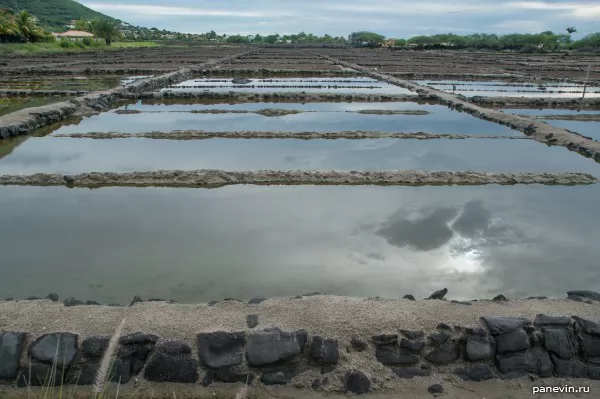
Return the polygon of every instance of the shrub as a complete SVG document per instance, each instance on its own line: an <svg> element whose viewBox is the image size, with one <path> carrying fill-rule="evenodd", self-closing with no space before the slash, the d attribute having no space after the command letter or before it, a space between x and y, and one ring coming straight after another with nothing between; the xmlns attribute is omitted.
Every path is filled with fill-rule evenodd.
<svg viewBox="0 0 600 399"><path fill-rule="evenodd" d="M73 45L72 44L69 40L63 38L60 42L60 47L65 48L69 48Z"/></svg>
<svg viewBox="0 0 600 399"><path fill-rule="evenodd" d="M86 37L82 39L82 44L86 46L91 46L92 44L92 40L88 37Z"/></svg>
<svg viewBox="0 0 600 399"><path fill-rule="evenodd" d="M75 47L76 46L83 49L85 48L85 44L81 41L76 41L75 43Z"/></svg>

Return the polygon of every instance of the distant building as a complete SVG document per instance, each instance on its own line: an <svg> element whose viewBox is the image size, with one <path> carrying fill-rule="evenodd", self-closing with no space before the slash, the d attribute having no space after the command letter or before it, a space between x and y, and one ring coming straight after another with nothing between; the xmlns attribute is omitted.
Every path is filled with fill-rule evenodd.
<svg viewBox="0 0 600 399"><path fill-rule="evenodd" d="M397 39L393 38L389 38L384 41L382 46L385 47L394 47Z"/></svg>
<svg viewBox="0 0 600 399"><path fill-rule="evenodd" d="M70 30L65 32L59 33L52 33L52 34L55 38L60 39L65 38L71 40L79 40L84 38L88 38L92 39L96 37L91 33L83 31Z"/></svg>

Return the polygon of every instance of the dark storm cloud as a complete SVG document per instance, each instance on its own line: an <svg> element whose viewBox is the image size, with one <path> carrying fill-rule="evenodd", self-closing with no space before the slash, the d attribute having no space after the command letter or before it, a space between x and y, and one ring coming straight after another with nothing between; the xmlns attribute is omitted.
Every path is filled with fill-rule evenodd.
<svg viewBox="0 0 600 399"><path fill-rule="evenodd" d="M596 22L600 16L600 3L591 1L574 1L548 0L544 1L462 0L451 2L440 0L422 0L418 2L405 0L374 0L370 1L346 0L306 0L300 1L256 0L251 2L244 0L173 0L167 3L162 0L83 0L82 3L92 8L137 25L150 26L179 31L197 33L213 30L220 32L249 34L290 33L304 31L319 34L346 35L355 30L374 30L391 37L408 37L413 35L452 32L462 34L477 32L509 33L514 32L538 32L546 30L562 31L568 26L577 26L580 35L597 30Z"/></svg>

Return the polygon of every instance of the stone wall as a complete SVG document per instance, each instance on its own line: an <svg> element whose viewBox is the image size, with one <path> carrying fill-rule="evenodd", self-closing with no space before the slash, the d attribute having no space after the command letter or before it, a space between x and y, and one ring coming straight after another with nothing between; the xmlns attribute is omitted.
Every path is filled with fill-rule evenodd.
<svg viewBox="0 0 600 399"><path fill-rule="evenodd" d="M277 328L255 330L258 315L249 315L246 319L249 331L198 332L194 343L138 332L119 337L110 379L125 384L137 377L156 382L193 383L200 382L207 387L214 382L274 385L294 384L305 375L316 376L308 386L321 391L326 385L359 394L378 389L378 377L373 370L356 369L356 356L364 357L366 364L374 360L387 367L401 380L443 374L452 374L465 381L483 381L498 378L516 378L526 376L530 378L567 377L600 380L600 323L578 317L560 317L538 314L533 321L525 318L483 316L480 328L467 328L440 323L434 331L381 331L380 335L368 337L350 336L345 342L327 337L312 335L305 330L283 331ZM20 387L46 385L53 366L58 370L54 379L57 384L62 380L67 384L89 385L93 383L103 355L109 344L110 337L96 336L83 337L71 332L58 332L41 335L30 342L26 332L0 332L0 381ZM349 365L347 355L352 352L354 361Z"/></svg>

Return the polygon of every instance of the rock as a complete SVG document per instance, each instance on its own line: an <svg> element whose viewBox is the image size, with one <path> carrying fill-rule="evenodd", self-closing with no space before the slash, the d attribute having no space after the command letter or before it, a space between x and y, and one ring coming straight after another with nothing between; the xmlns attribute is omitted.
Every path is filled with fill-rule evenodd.
<svg viewBox="0 0 600 399"><path fill-rule="evenodd" d="M210 301L208 304L209 307L211 307L217 304L218 303L220 302L218 301Z"/></svg>
<svg viewBox="0 0 600 399"><path fill-rule="evenodd" d="M451 335L449 333L445 332L440 332L432 334L431 334L427 337L430 342L434 345L439 346L444 344L449 340L451 339Z"/></svg>
<svg viewBox="0 0 600 399"><path fill-rule="evenodd" d="M43 363L56 364L56 367L63 369L69 366L73 361L77 353L78 343L78 336L75 334L65 332L61 333L53 333L45 334L35 340L31 345L29 349L29 355L30 357Z"/></svg>
<svg viewBox="0 0 600 399"><path fill-rule="evenodd" d="M97 372L100 366L100 359L97 359L92 362L88 361L82 364L80 368L72 367L68 373L65 380L67 384L82 386L85 385L91 385L95 384ZM123 384L128 382L131 376L130 367L130 362L117 358L112 362L108 377L108 381L117 382Z"/></svg>
<svg viewBox="0 0 600 399"><path fill-rule="evenodd" d="M365 351L368 347L368 343L360 338L354 335L351 339L351 344L354 349L359 352L361 352Z"/></svg>
<svg viewBox="0 0 600 399"><path fill-rule="evenodd" d="M310 347L309 355L313 360L322 365L336 365L339 361L340 358L338 341L334 339L324 338L317 336L315 336Z"/></svg>
<svg viewBox="0 0 600 399"><path fill-rule="evenodd" d="M492 335L498 335L510 332L517 329L522 328L526 326L531 325L530 321L524 318L514 317L503 317L485 316L480 319L484 321Z"/></svg>
<svg viewBox="0 0 600 399"><path fill-rule="evenodd" d="M534 325L537 326L569 326L573 323L573 319L569 317L565 316L549 316L542 314L537 314L534 320Z"/></svg>
<svg viewBox="0 0 600 399"><path fill-rule="evenodd" d="M232 366L216 369L214 372L214 380L227 383L244 383L248 385L251 385L255 377L253 373L252 373L243 366Z"/></svg>
<svg viewBox="0 0 600 399"><path fill-rule="evenodd" d="M528 335L524 329L520 328L504 334L499 335L496 337L497 351L500 354L522 351L528 349L530 345Z"/></svg>
<svg viewBox="0 0 600 399"><path fill-rule="evenodd" d="M542 377L548 377L552 376L554 366L548 353L542 347L535 347L524 352L501 355L497 355L496 357L499 369L503 373L519 372L520 373L532 373Z"/></svg>
<svg viewBox="0 0 600 399"><path fill-rule="evenodd" d="M383 364L388 365L413 365L419 363L419 358L415 355L406 351L402 350L395 346L391 347L379 346L376 349L376 356L377 360Z"/></svg>
<svg viewBox="0 0 600 399"><path fill-rule="evenodd" d="M53 366L46 364L34 364L36 363L26 366L27 371L21 374L16 385L21 388L28 387L51 387L60 386L62 381L66 379L66 373L61 369L56 369L54 374L53 372ZM55 378L51 379L52 374Z"/></svg>
<svg viewBox="0 0 600 399"><path fill-rule="evenodd" d="M506 302L508 301L507 297L501 294L493 298L492 300L498 302Z"/></svg>
<svg viewBox="0 0 600 399"><path fill-rule="evenodd" d="M427 299L434 300L443 300L445 296L448 292L448 290L449 289L445 288L444 289L436 291L430 295Z"/></svg>
<svg viewBox="0 0 600 399"><path fill-rule="evenodd" d="M408 339L402 338L400 342L400 348L405 349L411 352L419 353L420 352L424 349L425 345L425 343L421 341L416 342L407 340Z"/></svg>
<svg viewBox="0 0 600 399"><path fill-rule="evenodd" d="M407 338L411 340L417 340L423 338L425 334L424 333L423 331L414 331L404 330L400 330L403 335Z"/></svg>
<svg viewBox="0 0 600 399"><path fill-rule="evenodd" d="M600 336L590 335L592 334L581 333L580 336L581 349L585 360L589 361L590 358L600 357Z"/></svg>
<svg viewBox="0 0 600 399"><path fill-rule="evenodd" d="M249 365L253 367L261 366L276 363L290 359L301 354L304 345L303 338L299 338L298 333L289 333L278 330L267 330L259 332L251 333L248 338L246 353Z"/></svg>
<svg viewBox="0 0 600 399"><path fill-rule="evenodd" d="M59 295L55 293L53 293L49 294L46 298L52 300L50 301L57 302L59 299Z"/></svg>
<svg viewBox="0 0 600 399"><path fill-rule="evenodd" d="M248 84L252 82L250 79L242 78L233 78L232 80L232 84Z"/></svg>
<svg viewBox="0 0 600 399"><path fill-rule="evenodd" d="M63 177L64 181L68 184L71 184L75 182L75 178L72 176L68 175L64 175Z"/></svg>
<svg viewBox="0 0 600 399"><path fill-rule="evenodd" d="M447 344L439 348L437 348L425 355L425 359L430 362L434 364L441 365L447 364L455 361L459 358L460 352L458 346L454 344Z"/></svg>
<svg viewBox="0 0 600 399"><path fill-rule="evenodd" d="M415 377L426 377L432 375L430 370L412 367L398 367L391 370L400 378L405 379L411 379Z"/></svg>
<svg viewBox="0 0 600 399"><path fill-rule="evenodd" d="M392 345L397 343L398 341L398 335L396 334L384 334L380 335L374 336L372 338L372 342L376 345Z"/></svg>
<svg viewBox="0 0 600 399"><path fill-rule="evenodd" d="M444 392L442 385L438 384L434 384L428 387L428 392L432 394L443 394Z"/></svg>
<svg viewBox="0 0 600 399"><path fill-rule="evenodd" d="M494 354L494 348L493 343L491 338L486 336L471 335L467 337L466 344L466 356L467 360L472 361L478 361L485 360L491 358Z"/></svg>
<svg viewBox="0 0 600 399"><path fill-rule="evenodd" d="M124 345L143 344L154 344L158 341L159 337L157 335L144 333L140 332L136 332L120 337L119 342Z"/></svg>
<svg viewBox="0 0 600 399"><path fill-rule="evenodd" d="M254 305L259 304L262 302L266 301L269 298L261 297L257 297L250 299L248 302L248 304Z"/></svg>
<svg viewBox="0 0 600 399"><path fill-rule="evenodd" d="M476 364L465 367L456 369L455 374L465 381L472 381L479 382L491 379L495 377L494 373L489 365L485 364Z"/></svg>
<svg viewBox="0 0 600 399"><path fill-rule="evenodd" d="M212 370L208 370L202 380L202 385L203 387L207 387L211 385L214 381L214 371Z"/></svg>
<svg viewBox="0 0 600 399"><path fill-rule="evenodd" d="M257 314L246 315L246 323L248 327L248 328L252 329L256 327L259 323Z"/></svg>
<svg viewBox="0 0 600 399"><path fill-rule="evenodd" d="M551 353L550 355L555 367L555 372L558 377L575 378L588 378L588 365L576 359L570 360L562 359Z"/></svg>
<svg viewBox="0 0 600 399"><path fill-rule="evenodd" d="M219 368L223 367L241 365L243 361L245 338L245 332L228 333L228 332L219 331L210 333L201 333L197 335L198 349L200 358L205 365L212 368Z"/></svg>
<svg viewBox="0 0 600 399"><path fill-rule="evenodd" d="M575 316L572 318L575 319L577 327L579 328L579 330L585 333L592 335L596 335L600 336L600 323L582 318Z"/></svg>
<svg viewBox="0 0 600 399"><path fill-rule="evenodd" d="M192 349L186 342L177 340L161 340L156 345L156 351L149 361L145 368L144 377L147 380L157 382L194 383L199 379L198 369L199 361L191 356Z"/></svg>
<svg viewBox="0 0 600 399"><path fill-rule="evenodd" d="M415 297L413 295L409 294L404 296L403 295L403 299L407 299L411 301L416 301Z"/></svg>
<svg viewBox="0 0 600 399"><path fill-rule="evenodd" d="M24 348L24 345L27 334L22 332L2 332L0 335L0 379L12 380L16 378L22 352Z"/></svg>
<svg viewBox="0 0 600 399"><path fill-rule="evenodd" d="M591 304L593 304L593 301L587 298L581 296L575 295L569 295L567 298L567 300L571 300L573 301L586 303Z"/></svg>
<svg viewBox="0 0 600 399"><path fill-rule="evenodd" d="M70 307L83 305L84 303L83 301L75 299L74 297L71 297L64 300L63 303L65 307Z"/></svg>
<svg viewBox="0 0 600 399"><path fill-rule="evenodd" d="M368 377L362 372L358 370L348 371L345 377L345 386L348 391L355 394L365 394L369 392L371 387L371 383Z"/></svg>
<svg viewBox="0 0 600 399"><path fill-rule="evenodd" d="M291 382L292 377L287 375L280 371L275 372L271 372L263 373L261 377L261 382L266 385L285 385Z"/></svg>
<svg viewBox="0 0 600 399"><path fill-rule="evenodd" d="M463 301L451 300L451 303L456 304L458 304L466 306L472 306L472 303L467 301Z"/></svg>
<svg viewBox="0 0 600 399"><path fill-rule="evenodd" d="M140 296L138 296L136 295L129 304L128 306L130 307L136 304L137 303L142 303L143 301Z"/></svg>
<svg viewBox="0 0 600 399"><path fill-rule="evenodd" d="M596 301L600 301L600 293L592 291L586 290L572 290L574 291L569 291L567 292L568 296L577 296L589 299Z"/></svg>
<svg viewBox="0 0 600 399"><path fill-rule="evenodd" d="M449 331L453 331L453 329L449 324L445 323L439 323L436 327L436 329L441 330Z"/></svg>
<svg viewBox="0 0 600 399"><path fill-rule="evenodd" d="M95 336L87 337L83 340L82 345L82 351L84 355L88 358L101 358L108 346L110 338L109 337Z"/></svg>
<svg viewBox="0 0 600 399"><path fill-rule="evenodd" d="M544 345L545 349L563 359L571 359L577 351L576 348L574 335L569 329L563 328L543 328L544 340Z"/></svg>

